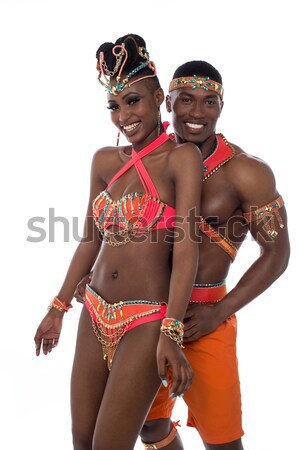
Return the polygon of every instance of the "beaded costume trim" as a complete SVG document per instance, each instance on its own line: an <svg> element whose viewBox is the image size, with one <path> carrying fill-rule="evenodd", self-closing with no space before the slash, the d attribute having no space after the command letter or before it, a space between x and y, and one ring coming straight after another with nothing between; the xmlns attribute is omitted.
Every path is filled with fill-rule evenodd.
<svg viewBox="0 0 299 450"><path fill-rule="evenodd" d="M200 88L204 89L206 91L213 91L220 95L222 99L224 92L223 86L219 83L210 79L209 77L200 77L194 74L193 77L181 77L173 79L170 83L169 88L169 92L177 89L184 88L189 88L193 89Z"/></svg>
<svg viewBox="0 0 299 450"><path fill-rule="evenodd" d="M121 340L128 330L131 323L138 319L140 319L160 312L162 303L154 301L144 300L121 301L117 303L107 303L102 297L97 294L88 286L85 293L85 305L91 314L91 317L93 330L98 340L102 346L104 358L107 362L108 369L111 369L114 355ZM126 313L126 308L136 306L144 306L144 310L134 313L130 312Z"/></svg>
<svg viewBox="0 0 299 450"><path fill-rule="evenodd" d="M230 257L233 262L237 254L237 249L230 240L221 234L205 221L203 217L200 218L199 227L200 231L201 231L208 237L213 241L219 245Z"/></svg>
<svg viewBox="0 0 299 450"><path fill-rule="evenodd" d="M278 210L284 206L284 201L281 195L278 198L267 204L261 207L249 212L243 213L243 215L248 224L256 220L258 224L262 221L264 221L264 228L268 235L272 238L276 238L278 234L276 230L274 217L276 219L280 228L284 228L283 220Z"/></svg>
<svg viewBox="0 0 299 450"><path fill-rule="evenodd" d="M222 133L218 133L216 136L217 141L217 145L213 153L206 158L203 162L204 166L203 165L203 170L204 174L203 181L205 181L212 175L221 167L231 159L232 159L235 154L235 150L231 144L227 140Z"/></svg>
<svg viewBox="0 0 299 450"><path fill-rule="evenodd" d="M235 156L235 151L232 145L226 139L223 134L220 133L216 135L217 143L216 147L213 153L206 158L203 162L203 170L204 174L203 181L205 181L211 176L220 168ZM230 257L233 261L236 258L237 250L230 240L218 232L201 217L200 221L199 226L200 231L222 248Z"/></svg>

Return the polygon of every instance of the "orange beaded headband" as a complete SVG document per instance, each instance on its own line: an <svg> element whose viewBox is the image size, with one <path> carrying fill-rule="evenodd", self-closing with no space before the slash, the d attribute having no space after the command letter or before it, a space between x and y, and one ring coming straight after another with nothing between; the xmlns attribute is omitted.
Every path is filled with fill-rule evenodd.
<svg viewBox="0 0 299 450"><path fill-rule="evenodd" d="M173 79L170 83L169 88L169 92L177 89L184 88L190 88L194 89L198 88L202 88L207 91L213 91L220 95L222 99L224 92L223 86L219 83L212 80L208 77L200 77L194 74L193 77L182 77Z"/></svg>

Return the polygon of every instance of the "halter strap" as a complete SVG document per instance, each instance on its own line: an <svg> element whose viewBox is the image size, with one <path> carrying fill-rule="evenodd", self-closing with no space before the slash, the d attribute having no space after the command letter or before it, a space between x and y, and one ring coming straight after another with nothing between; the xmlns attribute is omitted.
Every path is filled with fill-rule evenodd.
<svg viewBox="0 0 299 450"><path fill-rule="evenodd" d="M169 136L164 131L160 136L140 151L138 153L132 148L132 157L113 177L110 181L106 189L107 189L130 168L135 165L137 171L143 185L146 191L151 193L152 195L157 196L157 192L141 160L143 158L160 146L168 140Z"/></svg>
<svg viewBox="0 0 299 450"><path fill-rule="evenodd" d="M135 164L135 167L139 176L143 186L146 193L149 193L157 198L158 198L158 193L142 161L138 160Z"/></svg>

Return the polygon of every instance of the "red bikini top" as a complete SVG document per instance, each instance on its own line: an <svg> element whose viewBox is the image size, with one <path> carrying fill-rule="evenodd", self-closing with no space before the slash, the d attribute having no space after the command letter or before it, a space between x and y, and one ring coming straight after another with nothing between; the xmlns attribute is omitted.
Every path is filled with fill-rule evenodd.
<svg viewBox="0 0 299 450"><path fill-rule="evenodd" d="M154 141L137 153L132 148L132 155L131 160L122 167L111 180L106 189L99 194L93 202L93 214L96 225L102 234L110 226L115 225L128 231L132 230L139 233L144 233L163 228L174 228L176 213L175 209L162 201L141 159L149 154L169 139L168 135L164 132ZM117 200L113 200L109 193L109 187L129 169L133 164L136 169L142 183L145 192L133 192L125 195Z"/></svg>

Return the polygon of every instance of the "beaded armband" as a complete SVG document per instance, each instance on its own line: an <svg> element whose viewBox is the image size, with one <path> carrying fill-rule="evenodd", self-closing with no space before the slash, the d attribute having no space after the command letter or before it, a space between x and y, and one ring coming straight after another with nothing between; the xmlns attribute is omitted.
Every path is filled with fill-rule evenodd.
<svg viewBox="0 0 299 450"><path fill-rule="evenodd" d="M72 305L66 305L65 302L61 301L58 297L54 297L54 298L48 307L48 311L49 311L54 308L62 312L68 312L69 309L72 308Z"/></svg>
<svg viewBox="0 0 299 450"><path fill-rule="evenodd" d="M161 325L160 330L164 335L175 341L180 348L184 348L183 343L184 327L183 323L176 319L170 318L164 318Z"/></svg>
<svg viewBox="0 0 299 450"><path fill-rule="evenodd" d="M252 211L247 212L243 214L244 217L248 224L249 223L255 221L259 222L263 220L264 222L264 226L265 230L270 237L275 238L277 237L278 233L276 230L276 226L274 218L276 219L280 228L284 228L284 226L279 210L285 203L280 195L278 198L264 206Z"/></svg>

